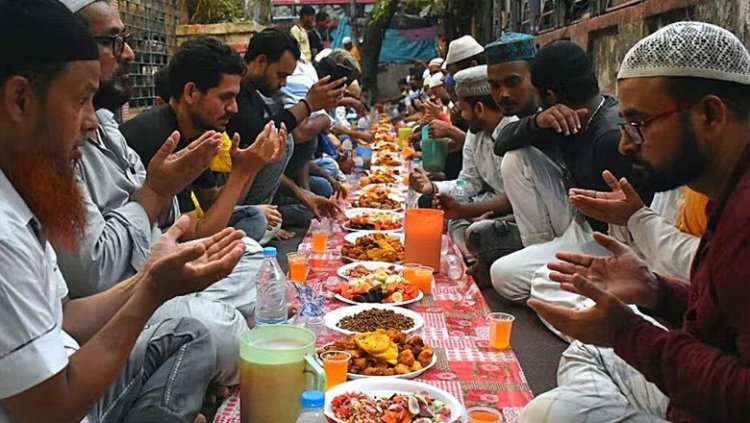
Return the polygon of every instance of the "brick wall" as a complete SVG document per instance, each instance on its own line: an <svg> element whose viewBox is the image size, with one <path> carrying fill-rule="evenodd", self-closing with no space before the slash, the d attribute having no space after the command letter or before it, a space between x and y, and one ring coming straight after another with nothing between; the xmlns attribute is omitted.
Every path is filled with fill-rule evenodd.
<svg viewBox="0 0 750 423"><path fill-rule="evenodd" d="M723 27L733 32L743 41L746 46L750 46L750 2L746 0L719 0L715 1L693 0L645 0L639 3L596 17L584 19L572 25L538 35L536 40L540 46L554 40L567 38L577 43L587 50L596 69L602 90L608 93L614 93L617 72L620 64L626 53L637 41L664 26L676 21L691 19L709 22Z"/></svg>

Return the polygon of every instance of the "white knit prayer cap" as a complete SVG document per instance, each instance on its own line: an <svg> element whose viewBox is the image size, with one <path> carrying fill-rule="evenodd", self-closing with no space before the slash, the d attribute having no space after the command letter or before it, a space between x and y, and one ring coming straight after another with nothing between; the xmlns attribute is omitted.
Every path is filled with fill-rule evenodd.
<svg viewBox="0 0 750 423"><path fill-rule="evenodd" d="M90 4L95 2L97 0L61 0L61 1L71 12L76 13L82 9Z"/></svg>
<svg viewBox="0 0 750 423"><path fill-rule="evenodd" d="M481 65L466 69L456 73L454 77L456 84L456 93L459 98L478 97L490 95L491 91L488 76L487 65Z"/></svg>
<svg viewBox="0 0 750 423"><path fill-rule="evenodd" d="M440 86L444 84L444 75L440 72L438 72L430 77L429 82L429 89Z"/></svg>
<svg viewBox="0 0 750 423"><path fill-rule="evenodd" d="M467 35L454 40L450 43L444 64L447 66L475 56L484 52L485 50L483 46L477 42L474 38L469 35Z"/></svg>
<svg viewBox="0 0 750 423"><path fill-rule="evenodd" d="M750 85L750 55L739 39L732 33L718 26L701 22L678 22L665 27L638 42L626 55L620 68L618 79L654 77L693 77L732 82Z"/></svg>
<svg viewBox="0 0 750 423"><path fill-rule="evenodd" d="M443 59L438 57L431 60L428 64L428 66L438 66L438 67L442 66L444 61Z"/></svg>
<svg viewBox="0 0 750 423"><path fill-rule="evenodd" d="M318 62L322 61L322 60L330 55L333 51L332 49L328 48L326 48L319 52L315 57L315 61Z"/></svg>

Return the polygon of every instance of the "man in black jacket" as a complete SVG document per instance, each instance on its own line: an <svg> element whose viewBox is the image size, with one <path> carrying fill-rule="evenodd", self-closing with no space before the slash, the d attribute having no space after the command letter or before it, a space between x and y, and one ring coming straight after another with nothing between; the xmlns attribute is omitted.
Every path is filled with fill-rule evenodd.
<svg viewBox="0 0 750 423"><path fill-rule="evenodd" d="M609 170L619 177L628 177L632 169L632 160L618 153L620 136L617 99L601 93L589 59L580 47L570 41L556 41L539 50L529 66L531 80L543 109L506 126L496 139L495 152L503 157L501 171L525 249L497 260L491 268L492 284L500 294L514 301L525 301L531 296L574 306L579 305L580 297L560 290L559 285L547 281L545 264L561 249L605 254L591 239L592 230L607 231L607 224L580 215L568 200L567 190L574 187L602 191L609 190L601 175L604 170Z"/></svg>
<svg viewBox="0 0 750 423"><path fill-rule="evenodd" d="M294 106L286 109L272 98L286 83L287 78L293 74L301 54L297 42L290 34L270 27L250 39L244 58L247 65L247 73L243 80L240 92L237 97L238 113L228 124L227 133L231 136L235 133L241 134L241 143L252 142L263 129L267 122L274 121L278 127L282 122L286 126L289 136L286 157L279 162L270 164L260 171L253 182L243 203L247 205L270 204L274 196L282 183L289 184L289 179L282 175L294 150L294 141L293 132L308 119L313 112L335 106L338 102L338 97L343 94L346 86L340 87L342 81L332 81L328 78L324 78L311 87L306 97L302 99ZM305 201L301 201L316 217L334 214L336 210L335 204L326 198L306 192Z"/></svg>

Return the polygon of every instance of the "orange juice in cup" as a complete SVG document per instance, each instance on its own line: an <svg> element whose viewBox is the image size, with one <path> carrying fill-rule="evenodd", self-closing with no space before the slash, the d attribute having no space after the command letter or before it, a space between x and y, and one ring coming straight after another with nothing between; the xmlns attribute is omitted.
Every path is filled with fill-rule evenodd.
<svg viewBox="0 0 750 423"><path fill-rule="evenodd" d="M404 265L403 270L403 278L407 280L409 282L416 286L415 281L415 277L416 269L420 267L422 265L415 263L408 263Z"/></svg>
<svg viewBox="0 0 750 423"><path fill-rule="evenodd" d="M305 283L307 279L309 271L309 264L307 259L304 255L297 253L287 253L288 261L289 279L294 282Z"/></svg>
<svg viewBox="0 0 750 423"><path fill-rule="evenodd" d="M312 233L313 249L313 253L318 254L325 254L327 248L328 238L328 233L323 230L316 230Z"/></svg>
<svg viewBox="0 0 750 423"><path fill-rule="evenodd" d="M348 369L351 358L350 353L342 351L329 351L322 354L321 357L326 377L326 391L342 383L346 382Z"/></svg>
<svg viewBox="0 0 750 423"><path fill-rule="evenodd" d="M513 315L506 313L490 313L488 317L490 328L489 343L491 348L498 350L500 350L508 348L510 344L511 330L514 319L515 319Z"/></svg>
<svg viewBox="0 0 750 423"><path fill-rule="evenodd" d="M433 280L433 275L434 269L430 267L425 266L421 266L416 268L414 272L414 279L411 283L414 285L426 295L429 295L431 292Z"/></svg>
<svg viewBox="0 0 750 423"><path fill-rule="evenodd" d="M468 423L503 423L503 417L501 413L497 410L491 408L485 407L472 407L466 410L468 419Z"/></svg>

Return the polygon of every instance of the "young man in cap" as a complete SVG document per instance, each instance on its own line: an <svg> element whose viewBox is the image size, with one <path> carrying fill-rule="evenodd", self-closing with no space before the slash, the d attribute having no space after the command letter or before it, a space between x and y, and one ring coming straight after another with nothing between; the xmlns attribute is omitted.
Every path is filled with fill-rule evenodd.
<svg viewBox="0 0 750 423"><path fill-rule="evenodd" d="M308 34L308 30L312 29L315 19L316 14L315 9L311 6L305 5L300 8L299 15L299 21L291 27L290 32L298 43L302 57L306 62L311 63L314 56L312 52Z"/></svg>
<svg viewBox="0 0 750 423"><path fill-rule="evenodd" d="M347 36L342 39L342 43L345 50L354 56L357 61L361 64L362 60L361 53L357 46L355 46L351 37Z"/></svg>
<svg viewBox="0 0 750 423"><path fill-rule="evenodd" d="M496 213L501 216L511 213L511 206L506 195L500 172L501 158L493 153L493 135L516 118L505 118L502 112L491 97L486 65L471 68L458 72L455 76L457 85L456 90L463 117L470 123L470 129L463 147L463 166L458 178L464 181L464 188L470 202L460 203L450 195L456 184L456 180L436 182L430 181L420 169L410 176L412 186L417 192L427 195L436 195L439 207L443 209L450 220L448 230L451 237L458 245L465 257L470 257L474 255L488 265L499 257L522 247L517 229L503 221L487 219L484 216ZM514 235L507 235L506 239L516 241L503 244L489 242L509 231L514 231Z"/></svg>
<svg viewBox="0 0 750 423"><path fill-rule="evenodd" d="M441 65L447 72L445 83L452 100L453 104L449 105L450 113L450 123L436 118L429 123L429 135L434 138L451 138L458 152L449 155L447 166L460 168L461 157L460 152L469 127L468 123L461 116L461 111L457 106L458 99L455 94L455 86L454 75L459 71L484 64L485 60L484 49L473 37L467 35L452 41L449 45L446 58Z"/></svg>
<svg viewBox="0 0 750 423"><path fill-rule="evenodd" d="M525 249L497 260L490 270L493 286L501 295L513 301L523 302L530 297L545 299L574 307L582 304L586 299L560 291L557 285L549 281L545 265L561 248L593 254L604 253L589 239L594 229L607 232L607 224L579 214L567 197L570 188L604 191L609 188L601 177L603 170L610 170L617 178L629 176L632 170L631 159L618 153L619 136L617 99L601 94L593 70L584 50L569 41L556 41L542 48L529 65L532 83L539 94L543 111L523 119L500 132L496 142L496 153L503 155L502 173ZM580 117L567 132L548 125L566 110ZM496 55L512 55L532 49L514 47L512 40L505 53L494 51ZM644 200L651 201L651 195L644 195Z"/></svg>
<svg viewBox="0 0 750 423"><path fill-rule="evenodd" d="M639 42L626 55L618 75L618 91L623 119L620 149L636 157L636 170L659 190L671 189L685 184L711 198L709 225L692 266L689 284L656 275L627 247L599 233L595 239L613 253L613 257L604 258L575 254L559 254L560 263L549 264L563 288L591 298L596 304L586 309L572 310L531 299L528 304L553 325L581 342L574 342L563 355L558 375L559 388L538 396L526 408L523 420L531 422L573 421L604 422L626 419L632 421L750 421L750 367L750 311L750 287L745 281L750 278L750 229L747 212L750 196L750 55L737 36L719 27L701 22L680 22L667 26ZM669 329L658 328L626 306L630 303L667 323Z"/></svg>
<svg viewBox="0 0 750 423"><path fill-rule="evenodd" d="M86 224L86 212L71 162L81 157L81 148L88 133L97 129L97 120L92 102L100 79L99 49L88 28L61 3L51 0L0 0L0 47L4 53L0 59L0 198L0 280L3 336L0 341L0 422L206 422L198 416L216 360L212 337L202 323L190 317L161 321L144 328L155 309L173 297L199 291L230 272L243 254L242 233L228 229L207 240L188 246L179 246L176 241L189 222L181 218L160 240L141 272L112 289L87 298L68 300L66 283L59 271L50 241L75 252ZM54 45L53 49L38 48Z"/></svg>

